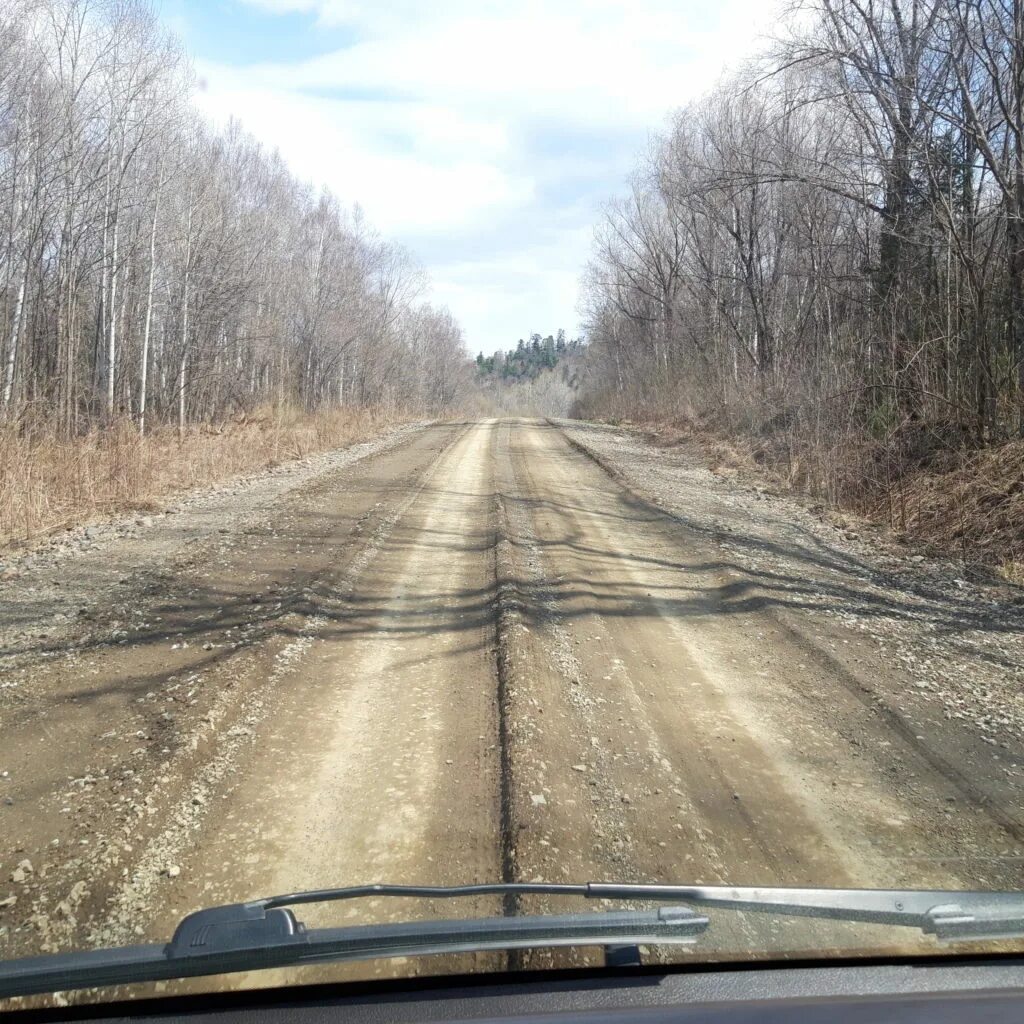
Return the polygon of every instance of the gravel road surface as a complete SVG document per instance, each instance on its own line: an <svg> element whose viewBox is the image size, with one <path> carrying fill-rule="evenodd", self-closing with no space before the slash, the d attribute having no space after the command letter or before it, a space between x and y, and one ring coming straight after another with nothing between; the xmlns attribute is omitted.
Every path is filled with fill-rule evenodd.
<svg viewBox="0 0 1024 1024"><path fill-rule="evenodd" d="M1017 593L829 524L817 509L712 473L689 448L656 449L636 432L572 422L494 420L409 426L372 443L180 501L172 510L57 537L45 551L6 559L0 608L0 958L75 947L165 940L179 917L201 906L306 888L376 881L434 884L505 879L671 881L706 883L1020 888L1024 882L1024 607ZM901 931L795 922L721 912L697 948L649 951L650 957L717 957L940 948ZM495 900L454 902L371 901L303 911L308 924L501 913ZM422 973L501 966L505 958L491 955L304 970L302 977ZM517 956L533 964L585 962L593 951ZM529 897L518 910L561 910L571 905Z"/></svg>

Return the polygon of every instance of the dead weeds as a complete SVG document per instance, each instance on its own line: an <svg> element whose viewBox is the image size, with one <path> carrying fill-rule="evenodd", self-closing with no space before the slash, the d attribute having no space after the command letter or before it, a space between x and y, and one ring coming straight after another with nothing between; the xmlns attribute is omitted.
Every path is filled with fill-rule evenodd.
<svg viewBox="0 0 1024 1024"><path fill-rule="evenodd" d="M920 545L934 553L960 558L965 564L992 567L1011 582L1024 582L1024 441L1016 440L978 450L966 446L963 433L948 425L918 425L883 442L859 437L826 447L783 435L730 436L684 418L635 423L658 448L694 444L714 474L805 495L823 503L837 523L856 526L856 520L891 529L895 541Z"/></svg>
<svg viewBox="0 0 1024 1024"><path fill-rule="evenodd" d="M128 419L72 439L62 439L44 426L33 430L0 427L0 547L27 542L40 536L99 517L132 510L156 511L167 495L219 482L240 474L255 472L318 452L359 442L410 417L357 409L308 414L288 409L267 409L218 427L200 426L190 428L182 439L173 428L160 429L143 438Z"/></svg>

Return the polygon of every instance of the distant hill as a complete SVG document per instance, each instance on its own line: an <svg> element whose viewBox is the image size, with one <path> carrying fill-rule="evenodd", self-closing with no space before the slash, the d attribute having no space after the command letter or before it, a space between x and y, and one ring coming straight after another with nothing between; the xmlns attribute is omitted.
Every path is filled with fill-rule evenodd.
<svg viewBox="0 0 1024 1024"><path fill-rule="evenodd" d="M567 339L563 329L559 329L556 333L543 338L536 332L527 340L520 338L515 348L485 356L482 352L475 357L479 375L486 377L497 377L504 381L535 380L544 370L553 368L566 359L579 354L584 346L583 338Z"/></svg>
<svg viewBox="0 0 1024 1024"><path fill-rule="evenodd" d="M577 390L580 358L585 350L583 338L567 339L564 330L560 329L555 334L544 337L535 332L528 340L519 339L516 347L487 356L481 353L476 357L477 381L483 396L497 411L514 414L563 416L568 414Z"/></svg>

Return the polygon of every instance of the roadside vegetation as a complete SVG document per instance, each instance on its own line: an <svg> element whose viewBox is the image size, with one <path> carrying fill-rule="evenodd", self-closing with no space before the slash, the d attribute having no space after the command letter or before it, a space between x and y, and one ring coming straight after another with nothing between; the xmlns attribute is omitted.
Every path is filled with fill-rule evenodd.
<svg viewBox="0 0 1024 1024"><path fill-rule="evenodd" d="M33 437L0 432L0 546L21 544L95 518L131 510L155 511L172 495L217 483L239 475L257 472L312 454L368 440L402 421L402 417L377 409L326 409L314 413L268 405L217 426L189 426L183 436L174 427L158 426L144 438L127 418L64 441L49 430Z"/></svg>
<svg viewBox="0 0 1024 1024"><path fill-rule="evenodd" d="M379 236L355 208L297 181L279 158L233 124L222 131L202 121L190 102L196 82L176 40L161 27L155 9L144 1L10 0L0 6L0 543L111 506L148 500L170 487L197 482L359 436L372 424L446 413L463 399L472 377L459 326L448 311L425 303L426 276L407 253Z"/></svg>
<svg viewBox="0 0 1024 1024"><path fill-rule="evenodd" d="M1024 212L1024 23L1017 5L998 0L799 0L779 25L778 39L760 58L695 103L677 111L636 170L628 196L607 205L585 281L588 356L576 412L579 416L631 420L729 442L734 458L759 463L794 487L890 523L898 531L979 562L1024 562Z"/></svg>

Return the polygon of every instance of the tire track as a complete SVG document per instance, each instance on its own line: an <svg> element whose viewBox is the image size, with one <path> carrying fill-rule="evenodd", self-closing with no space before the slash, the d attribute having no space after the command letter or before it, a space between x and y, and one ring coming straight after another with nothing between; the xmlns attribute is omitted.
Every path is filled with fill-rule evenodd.
<svg viewBox="0 0 1024 1024"><path fill-rule="evenodd" d="M51 822L44 812L35 817L44 840L33 850L31 834L19 829L15 837L31 856L37 871L18 893L16 924L0 940L7 956L100 943L125 943L137 940L136 930L167 883L166 871L186 854L214 804L212 797L240 773L260 726L273 713L281 693L296 676L321 627L331 588L351 596L405 516L431 482L443 458L471 427L454 430L444 429L440 446L406 478L408 484L390 501L380 501L364 514L344 542L339 559L287 582L276 594L279 603L268 611L241 598L255 584L248 579L238 583L234 607L251 628L233 630L231 642L224 643L224 625L238 626L231 606L200 619L187 619L190 650L164 655L135 650L139 637L99 650L83 663L77 654L36 674L37 688L46 690L46 673L69 671L73 695L91 670L107 682L139 673L144 696L124 734L133 738L137 748L112 762L107 742L93 743L73 799L53 793L75 812ZM299 502L318 507L335 494L339 479L334 474L297 494L281 514L287 519ZM170 593L160 591L145 601L152 608L180 607L180 616L189 616L187 594L180 584ZM9 720L6 736L35 745ZM108 734L115 745L122 734L116 729ZM67 825L79 833L67 839ZM32 716L21 728L33 728ZM56 832L60 846L48 840Z"/></svg>
<svg viewBox="0 0 1024 1024"><path fill-rule="evenodd" d="M372 518L375 524L371 534L359 538L356 549L343 568L328 567L310 577L291 599L289 613L301 616L305 624L295 639L276 655L263 686L248 696L240 719L235 719L225 731L223 719L213 714L208 730L218 738L213 751L182 788L187 790L175 805L164 813L171 824L148 841L131 870L131 881L105 898L105 906L99 915L102 923L92 922L93 936L102 944L128 944L135 933L136 922L146 917L167 865L179 863L202 825L211 805L209 798L238 768L238 762L253 742L258 728L273 708L273 693L287 678L302 671L302 661L325 622L324 614L332 604L343 603L378 559L389 538L434 479L447 453L466 436L469 426L447 440L430 463L416 474L414 486L389 509L374 508ZM317 587L320 595L310 594Z"/></svg>
<svg viewBox="0 0 1024 1024"><path fill-rule="evenodd" d="M513 810L513 785L509 722L510 716L509 689L512 673L510 645L523 603L523 595L517 579L512 551L512 533L506 501L507 481L504 462L498 455L499 450L507 449L509 429L507 423L502 423L499 430L495 430L496 441L492 443L490 456L493 487L493 508L494 526L493 545L495 665L498 686L497 697L497 728L499 739L500 769L500 841L502 882L517 881L514 853L515 820ZM503 914L515 917L519 912L519 899L514 893L503 896ZM510 951L509 967L514 970L518 965L518 951Z"/></svg>
<svg viewBox="0 0 1024 1024"><path fill-rule="evenodd" d="M920 735L920 727L910 724L901 712L827 650L808 636L806 631L792 621L792 616L783 608L768 606L761 610L807 658L814 659L820 671L836 682L872 716L881 720L879 724L895 733L906 747L952 786L967 805L982 810L992 823L1001 829L1017 843L1024 844L1024 822L1009 809L1002 807L995 799ZM605 459L581 442L567 434L558 423L548 419L547 424L559 433L570 447L584 456L603 472L643 510L662 519L676 529L688 530L687 524L671 512L638 493L624 474ZM719 576L724 587L731 581L726 576Z"/></svg>

